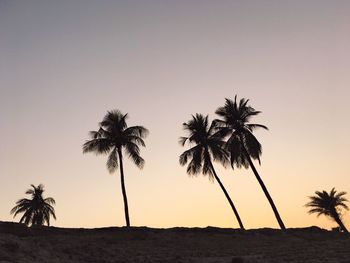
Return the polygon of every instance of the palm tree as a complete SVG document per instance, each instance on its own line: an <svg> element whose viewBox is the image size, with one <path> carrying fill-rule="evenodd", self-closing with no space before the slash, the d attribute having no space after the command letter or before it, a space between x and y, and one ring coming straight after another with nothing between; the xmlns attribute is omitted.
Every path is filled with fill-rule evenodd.
<svg viewBox="0 0 350 263"><path fill-rule="evenodd" d="M233 101L227 98L224 106L217 109L216 114L223 118L214 120L223 138L228 137L225 147L230 154L230 159L231 167L243 168L251 168L263 191L271 206L279 225L282 230L285 230L285 226L273 201L264 183L254 165L252 159L256 160L260 163L260 156L262 152L262 147L257 138L253 135L253 131L258 128L269 129L265 126L260 124L253 124L249 123L250 119L254 116L258 115L260 112L248 105L247 106L249 100L242 98L237 104L237 95Z"/></svg>
<svg viewBox="0 0 350 263"><path fill-rule="evenodd" d="M15 215L13 217L20 213L24 213L20 220L20 223L24 223L29 226L30 225L44 225L46 222L49 227L50 223L50 216L56 219L55 211L53 207L55 205L55 201L52 197L45 198L43 197L44 187L41 183L37 187L31 184L32 189L27 189L26 194L30 194L32 198L30 199L25 198L21 199L16 202L16 206L12 209L10 213Z"/></svg>
<svg viewBox="0 0 350 263"><path fill-rule="evenodd" d="M86 141L83 146L83 153L94 152L96 155L101 154L108 154L107 167L110 173L113 173L119 166L121 179L121 185L124 204L125 218L127 227L130 227L130 223L127 197L124 178L123 161L123 153L125 153L139 169L143 168L145 161L140 155L139 145L145 147L144 138L148 135L148 130L141 126L136 126L128 127L126 121L128 114L123 114L118 110L113 110L108 112L100 123L100 127L98 131L91 131L90 134L91 140Z"/></svg>
<svg viewBox="0 0 350 263"><path fill-rule="evenodd" d="M344 196L347 192L339 192L338 194L334 187L328 194L326 191L319 192L321 191L316 191L314 196L310 196L311 201L306 204L305 207L310 207L308 214L317 213L317 216L324 215L329 217L333 219L339 226L344 232L349 233L343 223L341 219L341 208L349 210L348 206L344 203L348 201Z"/></svg>
<svg viewBox="0 0 350 263"><path fill-rule="evenodd" d="M220 186L226 197L236 217L241 229L245 229L237 211L230 197L221 181L215 171L212 160L221 162L224 166L228 160L228 154L223 148L224 142L221 138L220 134L214 132L215 130L215 126L213 122L209 127L208 120L208 116L204 116L200 114L196 114L194 117L192 114L192 119L183 125L184 130L188 132L189 136L180 138L180 143L183 147L186 143L195 145L194 146L180 155L179 160L181 165L184 166L189 162L187 169L187 173L190 175L194 175L201 173L204 175L208 175L210 180L216 180Z"/></svg>

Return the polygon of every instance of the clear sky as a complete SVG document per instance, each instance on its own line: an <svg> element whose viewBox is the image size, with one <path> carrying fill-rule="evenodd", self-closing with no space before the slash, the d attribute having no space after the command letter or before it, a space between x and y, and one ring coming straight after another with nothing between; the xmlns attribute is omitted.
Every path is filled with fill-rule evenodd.
<svg viewBox="0 0 350 263"><path fill-rule="evenodd" d="M251 105L263 112L254 121L267 125L271 130L256 133L263 146L262 164L258 169L278 207L287 227L300 227L314 225L329 228L335 224L325 218L308 215L304 205L316 190L329 190L333 187L350 193L350 170L349 166L350 102L350 1L279 1L90 1L86 0L39 1L0 0L0 133L2 140L0 150L0 220L11 221L10 210L31 184L44 183L47 195L56 198L56 212L58 219L52 225L68 227L124 226L124 218L119 173L109 175L105 165L106 157L82 153L82 145L108 110L117 109L129 114L129 125L143 125L150 130L146 148L141 151L147 165L140 171L126 160L125 173L132 225L156 227L189 226L203 226L238 227L230 207L218 185L201 176L192 179L178 163L178 157L185 149L178 144L178 137L183 136L182 125L193 113L209 114L212 120L216 108L223 105L225 97L233 98L235 94L250 99ZM251 170L225 170L215 163L219 175L227 188L247 228L278 227L271 210ZM350 212L344 218L346 225L350 228Z"/></svg>

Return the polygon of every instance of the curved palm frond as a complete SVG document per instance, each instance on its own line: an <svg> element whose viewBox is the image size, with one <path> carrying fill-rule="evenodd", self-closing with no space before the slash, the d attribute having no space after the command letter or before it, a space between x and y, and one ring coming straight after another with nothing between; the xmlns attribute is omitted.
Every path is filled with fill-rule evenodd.
<svg viewBox="0 0 350 263"><path fill-rule="evenodd" d="M116 146L109 154L106 165L109 172L112 173L118 168L118 152Z"/></svg>
<svg viewBox="0 0 350 263"><path fill-rule="evenodd" d="M269 130L267 126L260 124L248 124L246 125L248 129L252 132L256 129L261 128L267 130Z"/></svg>
<svg viewBox="0 0 350 263"><path fill-rule="evenodd" d="M83 145L83 153L94 152L96 155L101 154L105 154L109 153L109 152L113 146L112 141L108 138L97 138L89 141L86 141Z"/></svg>
<svg viewBox="0 0 350 263"><path fill-rule="evenodd" d="M56 203L54 199L50 197L47 198L46 199L45 197L44 202L50 205L51 208L51 205L55 205Z"/></svg>
<svg viewBox="0 0 350 263"><path fill-rule="evenodd" d="M187 137L180 137L178 142L179 142L180 145L183 146L185 145L188 139Z"/></svg>
<svg viewBox="0 0 350 263"><path fill-rule="evenodd" d="M138 140L135 140L135 142L131 141L127 144L125 146L125 150L128 155L133 161L135 165L141 169L143 168L145 162L143 158L140 155L140 150L138 145L137 144ZM144 143L142 139L139 139L143 142L141 144L139 141L139 145L144 146Z"/></svg>
<svg viewBox="0 0 350 263"><path fill-rule="evenodd" d="M142 126L132 126L125 129L125 135L133 135L133 136L141 138L141 139L146 138L149 133L148 129Z"/></svg>
<svg viewBox="0 0 350 263"><path fill-rule="evenodd" d="M261 163L260 158L260 157L262 153L262 147L260 143L256 138L250 131L246 131L243 136L244 144L251 158L254 159L258 160L259 164Z"/></svg>

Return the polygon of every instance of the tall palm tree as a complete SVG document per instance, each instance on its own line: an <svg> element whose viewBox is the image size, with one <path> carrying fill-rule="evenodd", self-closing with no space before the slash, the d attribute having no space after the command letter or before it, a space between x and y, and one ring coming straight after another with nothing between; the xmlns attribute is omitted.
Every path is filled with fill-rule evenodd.
<svg viewBox="0 0 350 263"><path fill-rule="evenodd" d="M349 210L348 206L344 203L348 201L344 196L347 192L339 192L338 194L334 187L328 194L326 191L319 192L321 191L316 191L314 196L310 196L311 201L304 206L310 207L308 214L317 213L317 216L324 215L329 217L333 219L339 226L344 232L349 233L343 223L341 219L341 208Z"/></svg>
<svg viewBox="0 0 350 263"><path fill-rule="evenodd" d="M122 194L123 196L126 226L130 228L130 223L126 190L125 185L123 163L123 154L126 154L139 169L143 168L145 161L140 155L139 145L145 147L144 138L148 135L148 130L142 126L134 126L128 127L126 121L128 114L123 114L118 110L113 110L107 112L102 121L99 125L100 127L98 131L91 131L90 134L91 140L86 141L83 146L83 153L94 152L96 155L101 154L108 154L107 167L110 173L113 173L119 167L120 171Z"/></svg>
<svg viewBox="0 0 350 263"><path fill-rule="evenodd" d="M187 174L194 175L200 173L204 175L208 175L210 180L216 180L220 186L226 197L236 217L241 229L244 229L241 219L230 197L221 181L215 171L212 160L221 162L224 166L228 160L228 153L223 149L224 143L219 133L215 133L215 126L213 122L209 127L208 116L204 116L200 114L196 114L194 117L192 114L192 119L183 125L184 130L189 133L189 137L180 137L180 143L183 147L186 143L195 145L194 146L180 155L179 160L181 165L184 166L189 162L187 169Z"/></svg>
<svg viewBox="0 0 350 263"><path fill-rule="evenodd" d="M230 154L231 167L243 168L251 168L263 191L271 206L279 225L282 230L285 230L285 226L273 201L265 185L253 163L252 159L258 160L260 165L260 156L262 152L262 146L252 132L259 127L268 130L266 126L259 124L253 124L249 123L250 119L254 116L258 115L260 112L248 105L247 106L249 100L242 98L237 104L237 95L233 101L227 98L224 106L217 109L215 113L223 119L217 119L214 121L219 128L218 128L221 134L224 138L228 137L225 148L227 149Z"/></svg>
<svg viewBox="0 0 350 263"><path fill-rule="evenodd" d="M31 199L24 198L17 201L16 206L12 209L10 213L15 215L13 217L20 213L24 213L20 220L20 223L24 223L29 226L30 225L43 225L46 223L49 227L50 223L50 216L56 219L55 211L53 207L55 205L55 201L52 197L45 198L43 197L44 187L41 183L37 186L31 185L32 189L28 189L25 193L31 195Z"/></svg>

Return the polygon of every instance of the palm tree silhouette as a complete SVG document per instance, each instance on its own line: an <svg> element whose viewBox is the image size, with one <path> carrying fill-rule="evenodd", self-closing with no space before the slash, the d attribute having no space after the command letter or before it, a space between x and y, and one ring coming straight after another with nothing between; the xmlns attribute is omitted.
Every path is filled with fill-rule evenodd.
<svg viewBox="0 0 350 263"><path fill-rule="evenodd" d="M180 143L183 147L186 143L195 145L194 146L180 155L179 160L181 165L184 166L189 162L187 169L187 173L190 175L195 175L201 172L204 175L208 175L210 180L216 180L219 184L227 199L236 217L241 229L244 229L241 219L230 197L215 171L212 160L221 162L224 166L228 161L228 153L223 149L224 143L219 133L215 133L215 126L213 122L209 127L208 120L208 116L204 117L201 113L194 116L192 114L192 119L186 123L183 123L184 130L188 132L189 136L187 137L180 137Z"/></svg>
<svg viewBox="0 0 350 263"><path fill-rule="evenodd" d="M285 230L285 226L273 201L264 183L256 169L252 161L252 159L258 160L260 165L260 156L262 152L262 147L257 138L253 135L253 131L258 128L269 129L265 126L260 124L253 124L249 123L250 119L254 116L259 114L261 112L256 110L247 104L249 100L242 98L237 104L237 96L236 94L234 101L227 99L224 106L217 109L216 114L223 118L214 120L223 138L228 137L225 147L230 155L231 167L243 168L251 168L263 191L271 206L279 225L282 230Z"/></svg>
<svg viewBox="0 0 350 263"><path fill-rule="evenodd" d="M30 225L44 225L46 222L49 227L50 223L50 216L56 219L55 211L53 207L55 205L55 201L52 197L43 198L44 187L41 183L37 187L32 184L32 189L28 189L25 193L30 194L32 198L30 199L25 198L21 199L16 202L16 206L9 213L14 214L13 217L20 213L24 213L20 220L20 223L24 223L29 226Z"/></svg>
<svg viewBox="0 0 350 263"><path fill-rule="evenodd" d="M100 123L100 127L98 131L91 131L90 134L91 140L86 141L83 146L83 153L94 152L96 155L101 154L109 154L107 162L107 167L110 173L113 173L119 166L120 170L122 194L123 196L126 226L130 228L130 223L127 197L124 178L123 161L123 151L132 160L135 165L141 169L143 168L145 161L140 155L139 145L145 147L144 138L148 135L148 130L141 126L136 126L128 127L126 121L128 114L123 114L118 110L113 110L108 112Z"/></svg>
<svg viewBox="0 0 350 263"><path fill-rule="evenodd" d="M349 210L348 206L344 203L348 201L344 196L347 192L339 192L338 194L334 187L328 194L326 191L319 192L321 191L316 191L314 196L310 196L311 201L304 206L312 208L307 212L310 214L317 213L317 216L324 215L329 217L333 219L339 226L344 232L349 233L343 223L341 219L341 208Z"/></svg>

